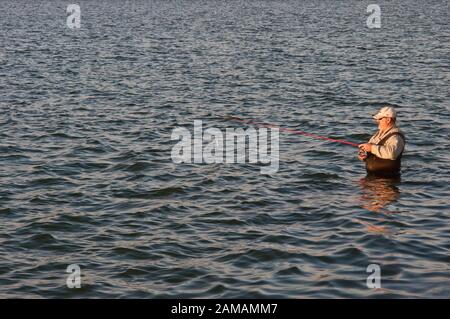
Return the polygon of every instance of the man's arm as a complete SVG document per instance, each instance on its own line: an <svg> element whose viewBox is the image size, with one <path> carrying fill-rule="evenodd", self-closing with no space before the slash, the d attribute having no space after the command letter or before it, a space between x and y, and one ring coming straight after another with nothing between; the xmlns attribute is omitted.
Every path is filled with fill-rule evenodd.
<svg viewBox="0 0 450 319"><path fill-rule="evenodd" d="M394 160L399 156L402 151L404 147L404 142L402 138L397 134L392 136L385 142L384 146L376 145L372 145L371 149L371 153L380 158Z"/></svg>

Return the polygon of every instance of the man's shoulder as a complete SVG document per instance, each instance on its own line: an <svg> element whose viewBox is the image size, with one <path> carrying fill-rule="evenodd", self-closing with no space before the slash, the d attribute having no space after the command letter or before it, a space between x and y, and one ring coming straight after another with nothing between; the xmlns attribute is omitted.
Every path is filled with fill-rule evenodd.
<svg viewBox="0 0 450 319"><path fill-rule="evenodd" d="M404 140L405 138L405 134L400 128L396 127L396 131L394 131L398 134L394 134L397 136L401 136Z"/></svg>
<svg viewBox="0 0 450 319"><path fill-rule="evenodd" d="M406 140L405 136L402 130L401 131L398 127L394 127L386 136L385 138L390 139L396 139L394 140L402 139L404 141Z"/></svg>
<svg viewBox="0 0 450 319"><path fill-rule="evenodd" d="M392 135L390 134L397 136L397 135L401 135L404 136L404 132L398 127L396 126L394 127L390 130L388 131L386 135Z"/></svg>

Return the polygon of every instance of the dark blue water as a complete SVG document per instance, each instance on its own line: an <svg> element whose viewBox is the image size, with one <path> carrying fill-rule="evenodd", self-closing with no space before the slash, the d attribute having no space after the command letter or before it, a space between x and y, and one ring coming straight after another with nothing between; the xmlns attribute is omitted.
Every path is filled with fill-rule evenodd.
<svg viewBox="0 0 450 319"><path fill-rule="evenodd" d="M382 17L380 30L366 27L366 1L77 1L81 8L81 29L66 28L66 5L59 1L0 1L0 297L121 298L210 297L340 298L345 297L429 297L446 298L450 297L449 154L450 108L449 1L379 1ZM386 101L397 105L399 125L407 137L401 181L367 179L353 147L280 132L280 169L275 175L262 175L256 164L174 164L171 159L171 131L178 126L192 127L194 119L203 120L205 127L243 127L238 123L223 122L224 115L259 119L282 126L356 142L366 141L377 129L370 116ZM71 264L81 265L82 288L68 289L66 267ZM377 263L381 269L381 289L368 289L366 266Z"/></svg>

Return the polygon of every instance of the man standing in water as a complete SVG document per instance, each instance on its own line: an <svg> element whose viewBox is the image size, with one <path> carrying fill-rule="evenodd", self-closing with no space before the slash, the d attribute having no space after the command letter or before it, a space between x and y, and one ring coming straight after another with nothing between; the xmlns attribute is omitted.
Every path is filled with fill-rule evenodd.
<svg viewBox="0 0 450 319"><path fill-rule="evenodd" d="M367 143L359 145L360 149L358 156L360 160L365 161L366 169L368 175L373 175L385 177L394 177L400 175L401 161L402 154L405 146L405 138L403 134L396 125L396 112L392 106L384 106L380 110L373 118L377 121L379 130Z"/></svg>

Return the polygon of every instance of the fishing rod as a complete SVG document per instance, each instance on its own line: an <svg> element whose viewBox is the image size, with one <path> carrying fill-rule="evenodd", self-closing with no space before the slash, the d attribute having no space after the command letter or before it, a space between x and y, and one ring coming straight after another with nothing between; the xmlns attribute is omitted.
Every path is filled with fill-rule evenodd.
<svg viewBox="0 0 450 319"><path fill-rule="evenodd" d="M232 121L236 121L242 123L255 125L260 127L271 128L276 128L280 130L281 131L283 131L295 134L302 135L318 139L328 140L327 141L339 143L352 146L355 147L359 147L359 144L339 139L334 139L327 137L309 133L293 129L280 127L276 125L266 123L262 123L250 120L246 120L238 117L233 116L229 116L225 119Z"/></svg>

